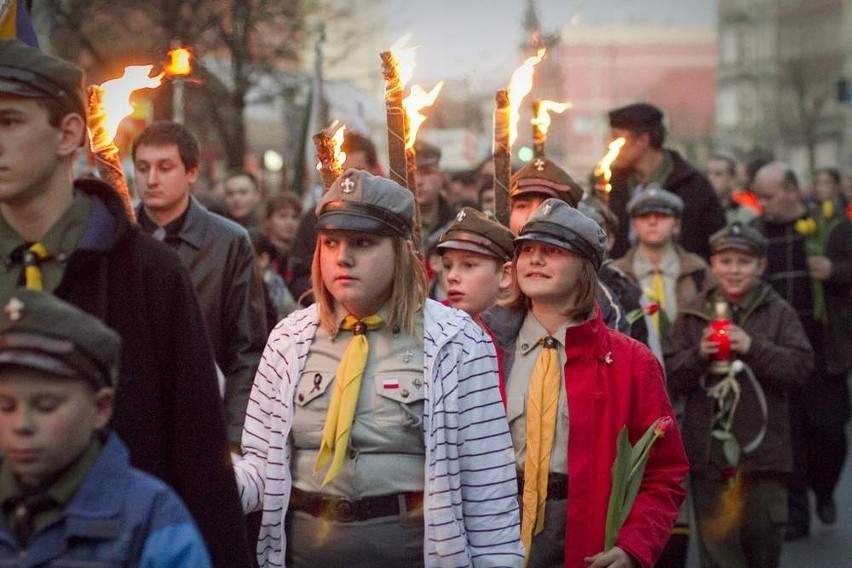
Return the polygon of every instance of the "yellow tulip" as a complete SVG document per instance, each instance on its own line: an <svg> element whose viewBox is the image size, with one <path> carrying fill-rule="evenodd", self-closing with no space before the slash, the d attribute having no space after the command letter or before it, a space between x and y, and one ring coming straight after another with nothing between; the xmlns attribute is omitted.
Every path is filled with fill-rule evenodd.
<svg viewBox="0 0 852 568"><path fill-rule="evenodd" d="M822 206L822 214L825 219L829 219L834 216L834 205L832 200L829 199L822 201L821 208Z"/></svg>
<svg viewBox="0 0 852 568"><path fill-rule="evenodd" d="M803 218L796 221L794 227L797 232L801 234L806 236L811 235L815 233L817 229L817 225L815 220L811 218Z"/></svg>

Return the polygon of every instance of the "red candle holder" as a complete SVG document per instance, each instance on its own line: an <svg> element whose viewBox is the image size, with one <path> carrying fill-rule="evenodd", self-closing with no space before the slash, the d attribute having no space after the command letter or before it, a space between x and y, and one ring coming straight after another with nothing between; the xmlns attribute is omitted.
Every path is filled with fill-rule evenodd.
<svg viewBox="0 0 852 568"><path fill-rule="evenodd" d="M711 357L710 371L715 374L719 374L724 375L729 373L733 357L731 349L730 338L728 334L728 328L732 323L729 313L730 313L727 302L718 302L714 307L715 317L710 323L712 332L708 339L718 345L718 350Z"/></svg>

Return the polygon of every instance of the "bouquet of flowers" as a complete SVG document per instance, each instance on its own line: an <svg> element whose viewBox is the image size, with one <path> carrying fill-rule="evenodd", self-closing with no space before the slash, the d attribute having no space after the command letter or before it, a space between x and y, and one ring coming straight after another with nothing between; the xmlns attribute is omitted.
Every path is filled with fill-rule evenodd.
<svg viewBox="0 0 852 568"><path fill-rule="evenodd" d="M825 249L828 238L832 231L842 220L840 216L835 216L834 205L830 199L822 202L819 214L803 218L795 222L794 229L805 237L805 251L808 256L821 256L825 254ZM814 310L813 315L816 320L825 323L827 319L827 315L823 282L816 279L811 279Z"/></svg>

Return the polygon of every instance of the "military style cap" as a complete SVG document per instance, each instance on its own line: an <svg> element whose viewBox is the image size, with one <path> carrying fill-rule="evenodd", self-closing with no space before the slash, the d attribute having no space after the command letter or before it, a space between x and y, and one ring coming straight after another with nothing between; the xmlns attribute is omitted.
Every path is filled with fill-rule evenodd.
<svg viewBox="0 0 852 568"><path fill-rule="evenodd" d="M12 94L28 98L51 98L61 103L70 111L86 117L85 73L82 69L71 63L44 53L17 40L0 40L0 92Z"/></svg>
<svg viewBox="0 0 852 568"><path fill-rule="evenodd" d="M583 195L583 190L566 172L549 159L543 157L538 158L527 164L513 175L511 179L509 195L510 199L528 193L538 193L564 201L573 207L577 206Z"/></svg>
<svg viewBox="0 0 852 568"><path fill-rule="evenodd" d="M440 148L431 144L420 140L416 140L414 145L416 164L418 168L431 168L438 169L442 153Z"/></svg>
<svg viewBox="0 0 852 568"><path fill-rule="evenodd" d="M663 114L659 108L647 103L636 103L618 108L609 112L609 120L611 128L615 128L638 131L643 131L651 129L662 122Z"/></svg>
<svg viewBox="0 0 852 568"><path fill-rule="evenodd" d="M766 256L768 248L768 241L759 231L750 226L742 224L736 221L730 225L712 234L709 240L712 255L728 250L737 250L760 257Z"/></svg>
<svg viewBox="0 0 852 568"><path fill-rule="evenodd" d="M335 181L316 206L317 218L317 229L335 229L368 232L383 236L399 236L410 239L415 210L413 194L409 190L386 178L373 175L361 170L349 169Z"/></svg>
<svg viewBox="0 0 852 568"><path fill-rule="evenodd" d="M22 289L16 291L5 307L0 323L0 366L18 366L36 369L56 375L70 377L80 377L91 382L97 388L115 385L117 381L121 340L118 334L93 316L49 294L39 291Z"/></svg>
<svg viewBox="0 0 852 568"><path fill-rule="evenodd" d="M453 249L468 251L496 258L504 262L511 260L513 253L513 245L514 235L508 228L473 207L463 207L441 236L437 246L438 251Z"/></svg>
<svg viewBox="0 0 852 568"><path fill-rule="evenodd" d="M551 198L543 202L530 217L514 242L515 247L526 241L536 241L548 243L576 253L592 261L596 270L600 268L605 252L606 234L596 222L563 201Z"/></svg>
<svg viewBox="0 0 852 568"><path fill-rule="evenodd" d="M673 217L680 217L682 213L684 205L683 200L678 196L658 186L654 185L646 188L632 198L627 205L627 212L630 217L637 217L652 213L656 213Z"/></svg>
<svg viewBox="0 0 852 568"><path fill-rule="evenodd" d="M618 218L602 200L593 194L587 194L579 203L577 207L579 211L596 222L607 232L615 231L619 227L619 222Z"/></svg>

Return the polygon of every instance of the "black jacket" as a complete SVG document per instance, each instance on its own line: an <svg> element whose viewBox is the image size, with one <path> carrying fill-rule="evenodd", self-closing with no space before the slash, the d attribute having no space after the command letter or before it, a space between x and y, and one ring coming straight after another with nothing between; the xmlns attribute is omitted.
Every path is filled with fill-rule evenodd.
<svg viewBox="0 0 852 568"><path fill-rule="evenodd" d="M725 214L713 189L705 175L692 166L676 151L663 149L671 155L673 163L673 171L662 185L667 190L679 196L684 202L681 233L678 240L679 244L689 251L697 254L706 260L710 257L709 236L726 225ZM631 170L614 170L611 182L612 188L609 200L610 210L619 217L619 225L614 246L610 254L611 258L619 258L625 254L631 245L628 239L630 222L626 207L632 195L633 188L629 182Z"/></svg>
<svg viewBox="0 0 852 568"><path fill-rule="evenodd" d="M209 211L190 196L187 215L178 234L174 250L189 272L216 360L225 377L225 408L228 439L238 447L241 441L244 417L254 378L267 337L263 284L254 262L252 244L245 229L235 222Z"/></svg>
<svg viewBox="0 0 852 568"><path fill-rule="evenodd" d="M164 480L176 490L197 522L216 567L229 568L251 565L243 518L230 460L221 400L219 395L212 353L189 276L174 253L129 223L115 190L97 180L76 181L75 187L93 196L91 213L83 237L68 261L56 295L96 316L119 333L123 341L115 411L112 425L130 450L132 465Z"/></svg>
<svg viewBox="0 0 852 568"><path fill-rule="evenodd" d="M792 461L789 414L789 397L791 390L804 384L814 364L814 355L795 310L767 284L758 281L754 299L745 308L738 324L751 336L752 342L749 352L739 357L753 371L757 385L749 380L744 371L736 375L743 390L734 416L732 432L744 451L740 459L741 470L748 473L789 473L792 469ZM701 383L708 388L717 380L708 375L709 361L700 358L699 345L703 330L713 318L712 300L717 288L711 288L679 309L678 317L663 343L668 384L672 392L686 395L687 400L682 432L691 466L694 471L708 471L711 455L711 429L716 402L708 397ZM765 397L767 415L764 421L760 395ZM750 452L744 452L750 443L758 446ZM766 426L762 441L758 444L764 422Z"/></svg>

